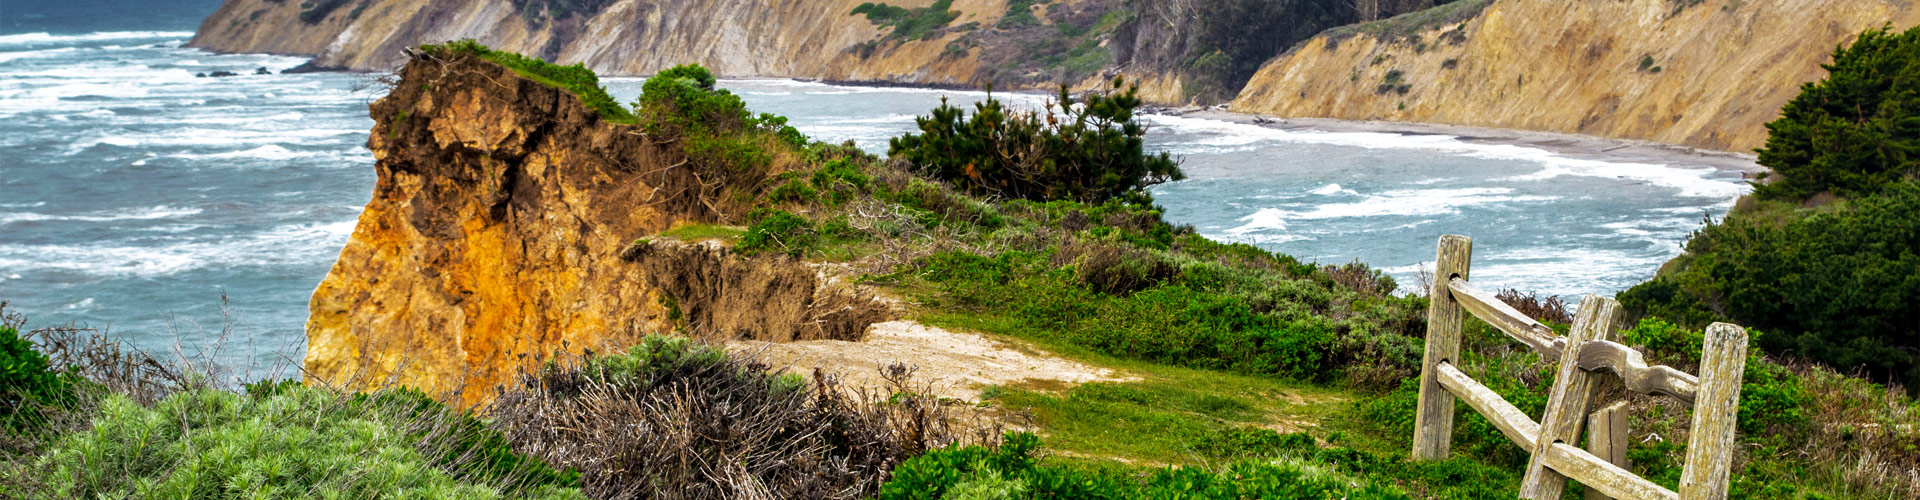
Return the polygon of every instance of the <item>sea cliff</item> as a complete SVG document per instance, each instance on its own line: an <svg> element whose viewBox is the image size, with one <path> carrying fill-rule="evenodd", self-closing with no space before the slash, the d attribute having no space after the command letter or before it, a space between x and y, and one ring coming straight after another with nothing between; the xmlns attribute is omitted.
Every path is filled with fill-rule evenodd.
<svg viewBox="0 0 1920 500"><path fill-rule="evenodd" d="M1324 33L1293 48L1261 69L1231 105L1233 111L1283 116L1421 122L1584 134L1604 137L1647 140L1717 150L1747 152L1764 144L1767 123L1778 117L1780 108L1806 83L1822 78L1835 46L1852 41L1861 31L1890 23L1902 27L1920 23L1920 10L1907 0L1690 0L1563 1L1549 0L1462 0L1435 10Z"/></svg>
<svg viewBox="0 0 1920 500"><path fill-rule="evenodd" d="M376 122L368 143L379 176L372 197L338 260L311 300L306 367L310 380L361 386L398 383L438 394L456 390L458 401L479 403L521 371L558 356L623 349L648 334L684 328L721 340L857 340L869 324L891 318L891 306L865 297L810 267L782 256L735 258L716 244L641 238L683 224L729 220L746 207L700 198L713 182L735 182L717 189L750 194L762 188L759 178L713 175L688 162L678 142L648 135L640 127L608 122L567 91L532 81L496 64L450 51L415 59L400 71L397 86L369 108Z"/></svg>

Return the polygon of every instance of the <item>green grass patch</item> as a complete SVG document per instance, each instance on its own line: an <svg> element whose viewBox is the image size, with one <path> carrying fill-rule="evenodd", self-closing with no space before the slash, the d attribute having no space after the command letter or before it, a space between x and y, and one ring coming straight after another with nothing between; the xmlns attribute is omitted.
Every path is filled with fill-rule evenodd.
<svg viewBox="0 0 1920 500"><path fill-rule="evenodd" d="M714 224L688 224L679 226L662 233L658 236L673 238L689 242L708 240L715 240L730 244L735 243L747 234L746 227Z"/></svg>

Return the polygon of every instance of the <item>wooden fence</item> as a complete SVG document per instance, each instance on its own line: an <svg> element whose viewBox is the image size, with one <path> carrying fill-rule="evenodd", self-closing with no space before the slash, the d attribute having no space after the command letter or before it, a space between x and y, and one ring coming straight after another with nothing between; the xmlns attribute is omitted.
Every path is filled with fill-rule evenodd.
<svg viewBox="0 0 1920 500"><path fill-rule="evenodd" d="M1530 454L1519 497L1536 500L1560 499L1568 478L1588 486L1588 498L1718 500L1726 498L1733 451L1737 404L1746 356L1747 336L1740 326L1718 322L1707 329L1699 378L1666 366L1648 366L1638 352L1619 343L1620 307L1612 298L1590 296L1582 300L1568 336L1562 337L1468 281L1472 241L1465 236L1445 235L1439 240L1412 454L1418 460L1446 459L1450 447L1456 397L1481 414ZM1537 422L1457 368L1463 319L1468 312L1542 354L1542 359L1559 363L1544 415ZM1634 392L1669 395L1693 406L1692 428L1678 494L1630 472L1625 455L1628 439L1624 400L1605 405L1594 400L1607 384L1620 384ZM1587 428L1586 449L1576 447L1584 423Z"/></svg>

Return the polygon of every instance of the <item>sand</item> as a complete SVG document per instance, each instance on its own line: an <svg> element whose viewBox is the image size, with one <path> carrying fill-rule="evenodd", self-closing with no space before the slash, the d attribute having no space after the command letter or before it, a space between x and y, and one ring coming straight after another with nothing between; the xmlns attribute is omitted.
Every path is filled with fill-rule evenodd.
<svg viewBox="0 0 1920 500"><path fill-rule="evenodd" d="M1699 165L1741 172L1744 178L1752 179L1769 169L1755 163L1756 155L1732 152L1708 150L1657 142L1606 138L1573 134L1438 124L1379 121L1358 121L1318 118L1281 118L1214 110L1190 110L1158 110L1163 114L1247 124L1256 124L1275 129L1304 131L1393 133L1408 135L1445 135L1469 142L1533 147L1569 157L1614 162Z"/></svg>
<svg viewBox="0 0 1920 500"><path fill-rule="evenodd" d="M918 367L914 377L916 383L931 383L937 396L967 401L977 401L981 389L988 386L1038 382L1069 386L1098 381L1111 382L1138 381L1137 377L1056 357L1049 353L997 341L977 333L942 329L908 321L890 321L870 326L865 339L858 342L827 340L774 343L758 341L738 341L727 344L731 350L764 356L772 365L807 374L815 367L840 374L850 386L882 390L886 385L878 369L896 362Z"/></svg>

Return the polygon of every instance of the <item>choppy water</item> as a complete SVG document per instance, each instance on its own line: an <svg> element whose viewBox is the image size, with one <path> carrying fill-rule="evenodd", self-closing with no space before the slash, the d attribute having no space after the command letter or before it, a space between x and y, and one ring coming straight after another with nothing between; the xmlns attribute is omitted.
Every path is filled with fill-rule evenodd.
<svg viewBox="0 0 1920 500"><path fill-rule="evenodd" d="M243 335L228 347L228 360L261 364L301 353L307 298L331 265L371 192L374 176L364 142L371 125L364 106L378 96L356 90L363 77L343 73L195 78L195 72L289 69L302 59L259 55L216 55L179 47L190 32L99 32L65 35L22 33L0 35L0 297L41 325L78 320L131 335L153 348L202 344L222 330L221 295ZM1745 188L1737 174L1700 167L1629 164L1569 159L1533 149L1468 143L1442 136L1294 132L1176 117L1153 117L1152 145L1182 156L1190 179L1154 189L1170 218L1218 239L1247 242L1326 263L1363 260L1405 278L1433 255L1434 240L1442 232L1476 237L1475 279L1553 294L1611 293L1650 276L1706 214L1721 215ZM781 80L724 81L756 110L787 115L804 132L823 141L851 140L882 153L887 138L912 130L913 116L937 105L942 95L969 102L981 93L909 89L848 87ZM625 100L639 93L637 79L609 79L610 90Z"/></svg>

